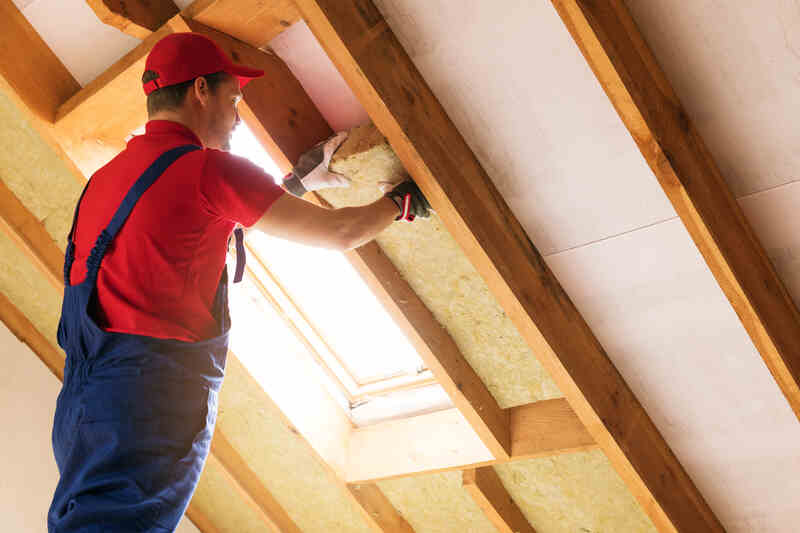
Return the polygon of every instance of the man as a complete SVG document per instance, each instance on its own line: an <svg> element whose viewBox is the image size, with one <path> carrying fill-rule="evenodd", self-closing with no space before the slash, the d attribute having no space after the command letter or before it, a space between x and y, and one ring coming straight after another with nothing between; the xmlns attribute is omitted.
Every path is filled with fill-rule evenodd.
<svg viewBox="0 0 800 533"><path fill-rule="evenodd" d="M143 82L148 99L149 121L144 135L132 138L126 149L93 176L78 203L65 257L65 291L58 338L67 355L63 388L58 398L53 431L54 452L61 476L48 516L49 533L82 532L173 532L190 499L207 456L216 416L218 390L223 379L229 327L225 258L229 236L237 224L297 242L343 250L364 244L397 219L428 215L428 203L411 181L399 185L378 201L358 208L324 209L287 194L256 165L228 153L231 132L239 122L237 108L243 85L264 73L235 64L210 40L196 33L173 34L158 42L147 58ZM341 136L318 150L321 166L306 165L287 180L296 192L333 184L339 179L327 173L327 163Z"/></svg>

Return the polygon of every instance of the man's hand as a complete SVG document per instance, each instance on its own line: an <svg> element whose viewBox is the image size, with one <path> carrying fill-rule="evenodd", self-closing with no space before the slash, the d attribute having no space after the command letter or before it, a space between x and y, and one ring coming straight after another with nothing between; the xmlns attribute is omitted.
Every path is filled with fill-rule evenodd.
<svg viewBox="0 0 800 533"><path fill-rule="evenodd" d="M297 164L292 171L284 180L284 186L292 194L299 197L304 196L305 192L335 187L349 187L350 183L349 179L342 175L330 172L328 168L333 155L347 137L347 132L340 132L329 139L318 144L300 156Z"/></svg>
<svg viewBox="0 0 800 533"><path fill-rule="evenodd" d="M431 206L423 194L414 181L409 179L397 185L386 194L397 206L400 210L400 214L395 220L413 221L416 217L428 218L430 215Z"/></svg>

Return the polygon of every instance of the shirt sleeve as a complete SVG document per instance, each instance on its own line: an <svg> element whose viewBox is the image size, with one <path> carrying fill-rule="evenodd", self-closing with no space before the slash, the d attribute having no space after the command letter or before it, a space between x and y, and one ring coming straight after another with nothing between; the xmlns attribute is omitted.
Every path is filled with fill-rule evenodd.
<svg viewBox="0 0 800 533"><path fill-rule="evenodd" d="M225 152L207 149L205 166L198 187L200 198L205 207L211 214L227 220L241 224L246 227L252 226L284 192L272 177L255 164L244 158Z"/></svg>

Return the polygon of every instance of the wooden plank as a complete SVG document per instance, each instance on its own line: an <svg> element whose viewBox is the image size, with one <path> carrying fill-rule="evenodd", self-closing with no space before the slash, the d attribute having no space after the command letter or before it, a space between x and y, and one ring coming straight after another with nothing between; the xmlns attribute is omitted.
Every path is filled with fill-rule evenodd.
<svg viewBox="0 0 800 533"><path fill-rule="evenodd" d="M484 514L500 533L535 533L535 529L530 524L503 485L494 468L489 466L475 469L464 470L462 477L462 483L464 488L470 495Z"/></svg>
<svg viewBox="0 0 800 533"><path fill-rule="evenodd" d="M364 483L437 472L460 470L467 466L494 464L497 460L481 441L463 415L458 409L452 408L421 415L378 423L353 430L349 439L345 478L348 483Z"/></svg>
<svg viewBox="0 0 800 533"><path fill-rule="evenodd" d="M202 533L222 533L213 523L206 514L201 511L197 506L190 503L186 511L185 515L195 526Z"/></svg>
<svg viewBox="0 0 800 533"><path fill-rule="evenodd" d="M587 429L660 531L702 532L723 530L722 526L542 258L386 23L370 0L296 0L305 20L364 106L452 234L559 387Z"/></svg>
<svg viewBox="0 0 800 533"><path fill-rule="evenodd" d="M47 45L11 0L0 0L0 73L33 113L45 121L54 122L58 107L65 101L80 90L80 85Z"/></svg>
<svg viewBox="0 0 800 533"><path fill-rule="evenodd" d="M142 89L141 79L147 54L160 39L176 31L181 31L185 28L180 17L175 17L118 61L97 78L60 106L57 113L55 130L58 138L67 153L85 175L89 176L126 147L125 138L147 121L146 97Z"/></svg>
<svg viewBox="0 0 800 533"><path fill-rule="evenodd" d="M553 0L553 3L676 210L795 413L800 419L800 313L781 281L699 134L689 118L623 2L619 0L588 2L569 0Z"/></svg>
<svg viewBox="0 0 800 533"><path fill-rule="evenodd" d="M414 530L401 514L397 511L389 500L375 484L354 484L348 485L348 489L360 506L363 517L371 526L375 530L387 533L413 533Z"/></svg>
<svg viewBox="0 0 800 533"><path fill-rule="evenodd" d="M216 431L212 441L211 447L214 458L219 461L230 480L237 488L243 497L259 514L264 522L268 524L272 530L278 533L301 533L301 531L278 502L264 486L256 474L247 464L221 431Z"/></svg>
<svg viewBox="0 0 800 533"><path fill-rule="evenodd" d="M138 39L144 39L162 26L171 18L180 12L173 0L85 0L102 22Z"/></svg>
<svg viewBox="0 0 800 533"><path fill-rule="evenodd" d="M301 18L298 10L293 0L271 0L267 2L263 0L197 0L183 10L183 15L234 37L256 48L261 48L267 45L272 39Z"/></svg>
<svg viewBox="0 0 800 533"><path fill-rule="evenodd" d="M512 460L520 460L585 450L598 446L593 438L565 399L560 398L535 402L508 409L510 416Z"/></svg>
<svg viewBox="0 0 800 533"><path fill-rule="evenodd" d="M63 289L63 276L64 254L47 232L42 224L22 203L0 179L0 230L7 236L20 248L36 267L55 288Z"/></svg>
<svg viewBox="0 0 800 533"><path fill-rule="evenodd" d="M536 402L507 409L510 422L511 456L507 458L493 458L475 435L474 430L457 409L450 409L404 419L388 421L356 429L352 432L349 444L346 480L351 483L367 483L375 481L457 470L474 467L582 451L598 446L564 398Z"/></svg>

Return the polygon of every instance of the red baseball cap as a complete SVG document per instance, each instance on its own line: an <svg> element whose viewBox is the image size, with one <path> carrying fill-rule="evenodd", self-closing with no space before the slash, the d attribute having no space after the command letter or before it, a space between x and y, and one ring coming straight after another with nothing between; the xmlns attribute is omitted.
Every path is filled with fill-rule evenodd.
<svg viewBox="0 0 800 533"><path fill-rule="evenodd" d="M238 78L240 82L240 87L244 87L250 80L263 76L265 71L234 64L220 47L212 39L197 33L186 32L171 34L163 38L152 48L146 60L145 71L150 70L158 74L158 78L143 84L145 94L149 94L157 89L191 80L198 77L224 71Z"/></svg>

